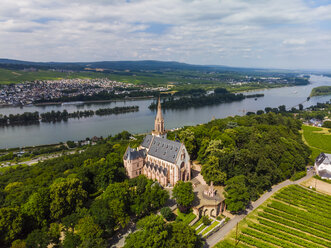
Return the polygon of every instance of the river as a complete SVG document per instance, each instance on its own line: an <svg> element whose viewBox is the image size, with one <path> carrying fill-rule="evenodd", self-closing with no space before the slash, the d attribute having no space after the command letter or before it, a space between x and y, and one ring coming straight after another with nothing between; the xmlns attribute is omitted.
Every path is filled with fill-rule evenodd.
<svg viewBox="0 0 331 248"><path fill-rule="evenodd" d="M31 112L38 111L39 113L53 111L62 111L65 109L69 112L73 112L79 110L93 110L118 106L139 105L139 112L105 116L95 116L87 118L75 119L70 119L66 122L48 123L42 123L38 125L0 127L0 148L6 148L30 146L63 142L70 140L81 140L87 137L100 136L106 137L120 132L126 130L132 133L145 133L149 132L153 129L155 113L147 108L153 100L124 101L104 103L96 103L55 105L41 106L9 107L0 108L0 114L6 115L27 112ZM318 102L325 102L330 100L331 96L324 96L312 97L309 102L302 103L307 99L313 87L324 85L331 85L331 78L320 76L312 75L310 80L312 84L305 86L301 86L278 88L264 90L254 91L254 93L262 93L266 96L255 99L253 98L248 98L238 102L226 103L216 105L197 108L192 108L176 110L166 110L163 112L166 128L169 129L208 122L213 118L223 118L228 116L243 115L249 111L264 110L265 107L277 107L284 104L288 109L301 103L306 107L316 104Z"/></svg>

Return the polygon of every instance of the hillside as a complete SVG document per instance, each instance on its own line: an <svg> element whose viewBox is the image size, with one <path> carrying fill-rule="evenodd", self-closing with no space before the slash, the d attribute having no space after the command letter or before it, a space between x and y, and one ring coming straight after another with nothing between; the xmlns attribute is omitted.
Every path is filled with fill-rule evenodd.
<svg viewBox="0 0 331 248"><path fill-rule="evenodd" d="M318 248L331 247L331 225L330 221L331 216L330 212L331 196L323 195L296 185L291 185L282 190L269 200L247 216L246 218L239 223L237 238L235 229L223 240L216 247L220 248L239 247L255 247L262 248L287 247L296 248L303 247L310 248L314 247Z"/></svg>

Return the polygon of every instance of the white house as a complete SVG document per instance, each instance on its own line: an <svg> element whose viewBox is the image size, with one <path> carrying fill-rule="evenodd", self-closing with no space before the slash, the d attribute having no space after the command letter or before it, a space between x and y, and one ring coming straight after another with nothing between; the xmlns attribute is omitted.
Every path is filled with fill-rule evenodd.
<svg viewBox="0 0 331 248"><path fill-rule="evenodd" d="M322 153L316 158L315 163L315 169L318 175L323 179L330 179L331 181L331 154Z"/></svg>

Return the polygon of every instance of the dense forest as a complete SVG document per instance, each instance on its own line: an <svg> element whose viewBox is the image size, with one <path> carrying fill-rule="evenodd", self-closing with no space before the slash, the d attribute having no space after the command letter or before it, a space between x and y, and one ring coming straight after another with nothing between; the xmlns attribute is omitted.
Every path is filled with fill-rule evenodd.
<svg viewBox="0 0 331 248"><path fill-rule="evenodd" d="M125 171L122 161L122 156L129 142L130 133L124 132L104 140L100 144L90 147L84 152L80 154L68 155L40 163L35 166L20 166L3 173L0 178L0 247L46 247L51 243L58 247L107 247L107 240L114 235L114 231L128 224L130 220L142 217L163 206L168 198L168 193L157 184L143 176L130 180L126 179ZM61 234L65 240L60 241Z"/></svg>
<svg viewBox="0 0 331 248"><path fill-rule="evenodd" d="M212 181L218 185L226 185L225 190L233 193L226 195L228 209L235 212L244 209L247 203L251 200L256 200L264 191L269 189L273 185L291 177L295 172L304 171L306 166L309 161L310 150L303 142L299 131L301 128L301 121L295 119L289 113L289 116L270 112L266 114L253 114L241 117L238 116L215 120L205 124L192 127L187 127L182 130L170 133L168 137L174 139L176 135L184 143L192 159L197 159L202 165L202 174L204 178L208 183Z"/></svg>
<svg viewBox="0 0 331 248"><path fill-rule="evenodd" d="M204 94L202 90L196 90L186 91L191 94L191 97L178 97L180 98L172 97L163 100L162 105L162 109L174 109L194 107L200 107L208 105L212 105L227 102L240 101L246 98L264 97L264 94L259 94L247 95L230 93L229 91L224 88L216 88L213 94L208 95ZM157 108L157 104L158 103L154 102L150 104L149 109L153 110Z"/></svg>
<svg viewBox="0 0 331 248"><path fill-rule="evenodd" d="M105 108L94 111L93 110L77 111L70 113L67 112L67 110L59 111L55 111L47 112L39 114L38 112L27 112L20 114L15 115L11 114L8 116L4 115L4 116L0 114L0 126L13 125L20 125L39 124L41 120L41 122L49 122L66 121L70 118L75 118L90 117L96 115L101 116L106 115L119 114L139 111L139 106L122 106L124 107Z"/></svg>

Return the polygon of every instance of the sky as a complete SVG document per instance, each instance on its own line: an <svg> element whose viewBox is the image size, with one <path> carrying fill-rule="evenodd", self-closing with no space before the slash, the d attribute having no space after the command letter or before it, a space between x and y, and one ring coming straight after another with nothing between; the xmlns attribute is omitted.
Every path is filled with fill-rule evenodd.
<svg viewBox="0 0 331 248"><path fill-rule="evenodd" d="M192 0L0 0L0 58L6 58L33 61L55 61L60 62L132 60L151 60L174 61L204 65L221 65L246 67L301 69L331 69L331 0Z"/></svg>

